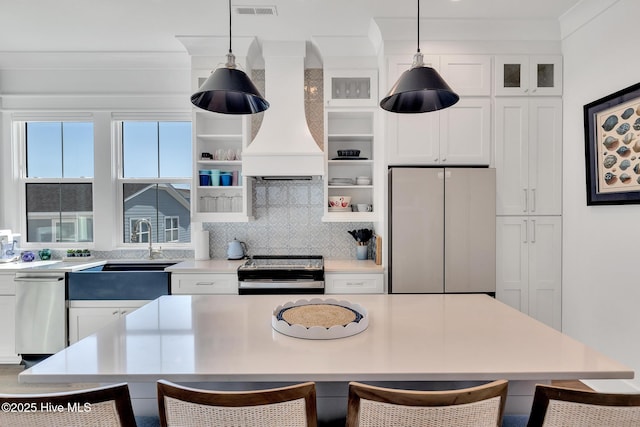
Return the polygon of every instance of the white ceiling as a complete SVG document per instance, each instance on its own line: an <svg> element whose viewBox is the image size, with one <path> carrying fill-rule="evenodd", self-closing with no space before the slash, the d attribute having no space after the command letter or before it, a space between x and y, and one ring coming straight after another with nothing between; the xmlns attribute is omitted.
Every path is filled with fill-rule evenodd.
<svg viewBox="0 0 640 427"><path fill-rule="evenodd" d="M181 35L208 36L223 36L228 34L228 1L223 0L0 0L0 52L35 51L78 51L82 52L101 51L116 52L121 51L184 52L185 48L174 36ZM260 39L283 39L309 40L314 36L338 35L343 36L366 36L373 18L415 18L417 4L416 0L232 0L232 6L277 6L277 17L233 15L233 36L256 36ZM422 0L420 17L424 18L495 19L532 19L555 20L582 0Z"/></svg>

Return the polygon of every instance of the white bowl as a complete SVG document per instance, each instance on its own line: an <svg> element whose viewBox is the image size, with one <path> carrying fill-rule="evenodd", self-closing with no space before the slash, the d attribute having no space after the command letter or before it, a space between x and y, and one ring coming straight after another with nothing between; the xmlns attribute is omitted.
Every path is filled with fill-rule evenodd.
<svg viewBox="0 0 640 427"><path fill-rule="evenodd" d="M349 207L351 199L351 197L349 196L329 196L328 200L329 204L329 207L338 208L345 208Z"/></svg>
<svg viewBox="0 0 640 427"><path fill-rule="evenodd" d="M356 180L356 184L359 185L370 185L371 183L371 179L367 177L358 177Z"/></svg>

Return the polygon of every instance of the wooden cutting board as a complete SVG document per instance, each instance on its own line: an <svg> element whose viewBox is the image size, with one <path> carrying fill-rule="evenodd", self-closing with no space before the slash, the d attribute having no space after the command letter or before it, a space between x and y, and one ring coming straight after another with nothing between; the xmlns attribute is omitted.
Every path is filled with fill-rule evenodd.
<svg viewBox="0 0 640 427"><path fill-rule="evenodd" d="M374 256L375 264L377 265L381 265L382 263L382 238L376 234L375 239L375 251Z"/></svg>

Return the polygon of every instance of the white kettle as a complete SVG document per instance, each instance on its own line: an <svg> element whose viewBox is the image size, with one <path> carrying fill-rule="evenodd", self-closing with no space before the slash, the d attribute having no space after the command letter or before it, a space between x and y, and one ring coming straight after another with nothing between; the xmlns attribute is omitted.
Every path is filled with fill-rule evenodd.
<svg viewBox="0 0 640 427"><path fill-rule="evenodd" d="M245 254L247 250L246 244L234 238L234 240L228 243L227 254L228 259L233 260L241 259L245 257Z"/></svg>

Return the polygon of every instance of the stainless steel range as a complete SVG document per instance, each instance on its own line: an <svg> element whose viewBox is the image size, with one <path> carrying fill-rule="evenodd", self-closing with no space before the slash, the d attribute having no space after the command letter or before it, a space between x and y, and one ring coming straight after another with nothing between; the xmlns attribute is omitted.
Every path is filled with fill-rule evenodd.
<svg viewBox="0 0 640 427"><path fill-rule="evenodd" d="M319 255L304 256L286 255L258 255L252 257L244 264L238 268L239 294L243 295L252 294L324 294L324 268L323 257Z"/></svg>

